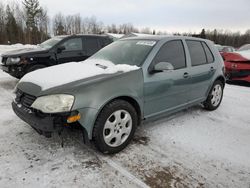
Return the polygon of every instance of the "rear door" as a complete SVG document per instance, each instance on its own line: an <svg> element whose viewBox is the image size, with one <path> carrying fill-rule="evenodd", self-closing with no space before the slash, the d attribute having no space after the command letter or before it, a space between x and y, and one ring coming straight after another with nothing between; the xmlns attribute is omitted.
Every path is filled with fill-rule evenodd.
<svg viewBox="0 0 250 188"><path fill-rule="evenodd" d="M189 101L192 102L199 101L206 98L207 91L216 70L216 67L214 61L215 60L213 55L207 44L203 41L195 40L186 40L187 47L189 52L191 63L191 68L189 72L191 83L190 92L190 96Z"/></svg>
<svg viewBox="0 0 250 188"><path fill-rule="evenodd" d="M186 104L188 101L189 80L187 73L187 64L185 52L182 40L173 40L167 42L162 46L153 60L149 68L161 62L167 62L172 64L175 70L169 71L161 72L150 74L148 73L144 78L144 113L145 117L148 117L176 109Z"/></svg>
<svg viewBox="0 0 250 188"><path fill-rule="evenodd" d="M68 39L58 46L61 47L65 47L65 49L60 52L57 52L57 57L58 63L75 62L81 61L85 59L85 53L83 50L83 42L81 37L75 37L77 38L72 38Z"/></svg>

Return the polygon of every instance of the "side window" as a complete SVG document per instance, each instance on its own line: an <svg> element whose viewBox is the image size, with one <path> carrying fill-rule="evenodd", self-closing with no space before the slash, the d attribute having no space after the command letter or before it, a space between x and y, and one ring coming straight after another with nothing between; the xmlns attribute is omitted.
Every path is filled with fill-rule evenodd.
<svg viewBox="0 0 250 188"><path fill-rule="evenodd" d="M186 61L184 48L183 44L181 40L173 40L175 41L170 41L164 44L159 51L156 56L153 63L154 65L160 62L168 62L172 64L175 70L176 69L180 69L186 67Z"/></svg>
<svg viewBox="0 0 250 188"><path fill-rule="evenodd" d="M74 39L70 39L66 41L61 45L65 47L64 53L66 51L76 51L81 50L83 49L82 45L82 41L81 38L72 38Z"/></svg>
<svg viewBox="0 0 250 188"><path fill-rule="evenodd" d="M85 46L84 46L86 50L88 56L89 54L90 56L97 52L99 50L99 46L98 39L93 37L88 37L84 39L85 43L84 41Z"/></svg>
<svg viewBox="0 0 250 188"><path fill-rule="evenodd" d="M207 59L207 63L211 63L214 62L214 57L211 51L208 46L205 42L202 42L203 47L205 51Z"/></svg>
<svg viewBox="0 0 250 188"><path fill-rule="evenodd" d="M192 65L193 66L202 65L207 63L207 60L205 52L202 45L200 41L195 41L187 40L186 42L188 47L191 59Z"/></svg>

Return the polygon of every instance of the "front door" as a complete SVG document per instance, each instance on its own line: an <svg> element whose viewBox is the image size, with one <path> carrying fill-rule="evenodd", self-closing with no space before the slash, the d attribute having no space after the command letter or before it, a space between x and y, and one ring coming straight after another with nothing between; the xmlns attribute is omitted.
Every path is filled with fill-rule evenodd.
<svg viewBox="0 0 250 188"><path fill-rule="evenodd" d="M144 115L146 118L155 115L173 110L184 105L188 102L188 92L190 84L187 65L185 52L182 40L174 40L165 43L161 48L150 65L149 69L151 69L158 63L163 62L167 62L173 65L174 70L162 72L157 73L145 74L144 83Z"/></svg>

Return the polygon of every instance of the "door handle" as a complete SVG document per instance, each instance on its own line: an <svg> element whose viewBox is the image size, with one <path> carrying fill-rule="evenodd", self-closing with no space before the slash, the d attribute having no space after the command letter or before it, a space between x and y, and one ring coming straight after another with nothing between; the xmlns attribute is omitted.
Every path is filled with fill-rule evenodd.
<svg viewBox="0 0 250 188"><path fill-rule="evenodd" d="M189 75L186 71L183 75L184 78L188 78L189 76Z"/></svg>
<svg viewBox="0 0 250 188"><path fill-rule="evenodd" d="M211 67L210 70L210 72L214 72L215 68L214 70L214 67Z"/></svg>

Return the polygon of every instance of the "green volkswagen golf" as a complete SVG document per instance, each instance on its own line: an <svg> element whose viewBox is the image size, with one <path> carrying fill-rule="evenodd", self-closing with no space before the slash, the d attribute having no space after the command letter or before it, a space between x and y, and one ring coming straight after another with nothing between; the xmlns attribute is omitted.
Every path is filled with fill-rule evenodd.
<svg viewBox="0 0 250 188"><path fill-rule="evenodd" d="M65 126L76 123L82 126L89 140L92 140L97 149L104 153L117 153L126 147L133 137L137 126L143 121L166 116L194 105L200 104L207 110L216 110L222 101L225 82L223 60L211 41L191 37L173 36L153 36L151 37L141 37L119 40L105 47L88 59L82 62L74 62L55 66L35 71L24 76L19 82L15 90L16 96L12 104L14 112L40 134L50 138L52 132L61 132Z"/></svg>

